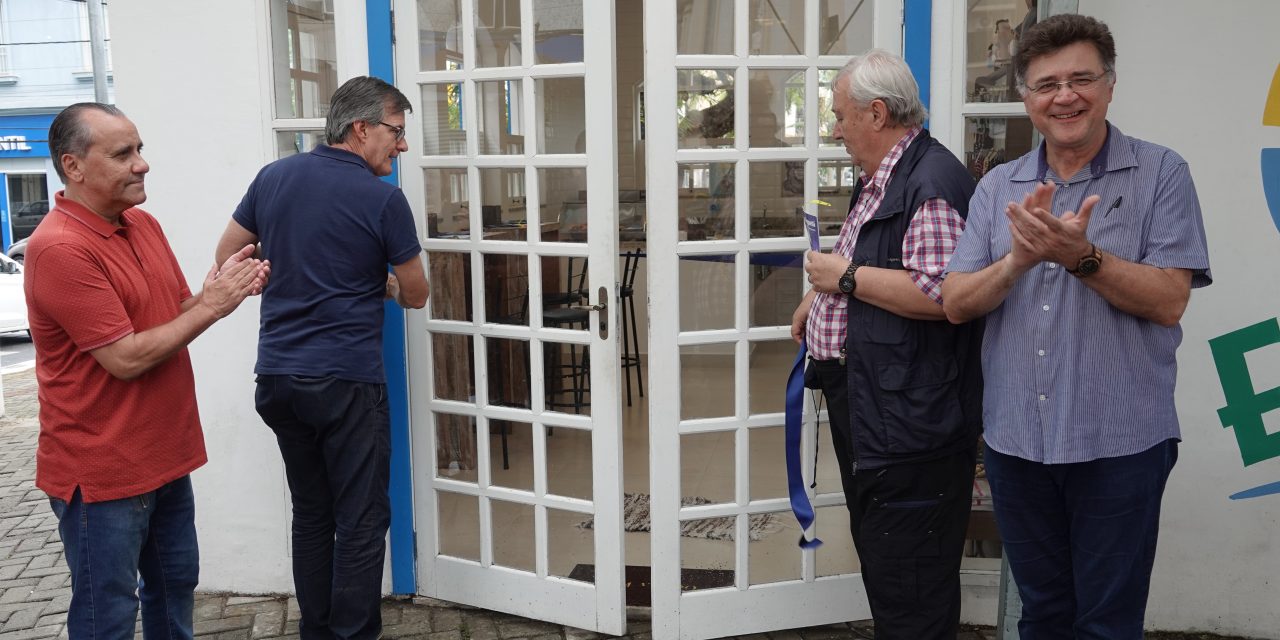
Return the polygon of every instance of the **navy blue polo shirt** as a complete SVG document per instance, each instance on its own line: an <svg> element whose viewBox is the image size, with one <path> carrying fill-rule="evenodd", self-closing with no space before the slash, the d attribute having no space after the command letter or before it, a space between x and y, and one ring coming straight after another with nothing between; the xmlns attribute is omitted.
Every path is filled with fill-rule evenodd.
<svg viewBox="0 0 1280 640"><path fill-rule="evenodd" d="M376 177L361 156L320 144L314 151L273 162L260 171L232 216L235 221L260 239L263 257L271 261L271 278L262 296L260 332L256 373L271 375L331 376L346 380L377 383L386 382L381 350L387 265L401 265L419 254L421 248L409 203L399 188Z"/></svg>

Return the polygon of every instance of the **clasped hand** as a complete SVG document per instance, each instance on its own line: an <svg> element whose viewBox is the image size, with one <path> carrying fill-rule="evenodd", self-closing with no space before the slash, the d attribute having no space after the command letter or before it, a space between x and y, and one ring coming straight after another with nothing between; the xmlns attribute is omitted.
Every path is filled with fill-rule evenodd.
<svg viewBox="0 0 1280 640"><path fill-rule="evenodd" d="M1057 187L1050 181L1036 186L1020 203L1009 202L1006 209L1012 241L1009 259L1020 272L1024 272L1039 263L1045 261L1058 263L1069 269L1074 269L1080 259L1090 253L1090 242L1087 237L1087 229L1093 210L1101 197L1097 195L1088 196L1083 202L1079 212L1067 211L1060 217L1055 217L1052 212L1053 196Z"/></svg>
<svg viewBox="0 0 1280 640"><path fill-rule="evenodd" d="M260 294L266 285L270 275L270 261L253 258L256 249L255 245L249 244L231 256L220 266L213 267L205 279L200 301L211 307L218 317L224 317L230 313L247 297Z"/></svg>

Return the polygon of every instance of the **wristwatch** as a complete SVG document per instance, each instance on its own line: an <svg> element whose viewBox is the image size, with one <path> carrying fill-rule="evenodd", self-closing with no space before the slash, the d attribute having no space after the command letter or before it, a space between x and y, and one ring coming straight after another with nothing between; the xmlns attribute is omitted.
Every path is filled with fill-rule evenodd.
<svg viewBox="0 0 1280 640"><path fill-rule="evenodd" d="M857 285L855 277L855 273L861 265L851 261L845 272L840 278L838 282L838 286L841 293L848 295L853 295Z"/></svg>
<svg viewBox="0 0 1280 640"><path fill-rule="evenodd" d="M1094 244L1090 244L1091 250L1090 254L1080 258L1075 269L1067 269L1068 273L1079 278L1084 278L1094 274L1100 269L1103 256L1101 251Z"/></svg>

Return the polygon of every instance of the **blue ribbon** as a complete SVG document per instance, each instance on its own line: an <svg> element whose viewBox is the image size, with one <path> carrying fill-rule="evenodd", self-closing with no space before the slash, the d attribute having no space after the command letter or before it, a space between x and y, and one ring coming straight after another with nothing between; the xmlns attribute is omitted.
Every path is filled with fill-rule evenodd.
<svg viewBox="0 0 1280 640"><path fill-rule="evenodd" d="M805 539L805 533L815 521L815 514L807 493L803 477L801 447L803 428L804 373L808 346L802 341L788 380L786 388L785 439L788 488L792 510L802 530L798 545L803 549L815 549L823 543L815 537L811 540Z"/></svg>

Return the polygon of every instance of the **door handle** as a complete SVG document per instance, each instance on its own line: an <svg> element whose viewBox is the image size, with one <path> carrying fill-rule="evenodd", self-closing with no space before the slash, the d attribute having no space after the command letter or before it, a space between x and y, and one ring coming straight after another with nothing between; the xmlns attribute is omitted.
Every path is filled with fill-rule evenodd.
<svg viewBox="0 0 1280 640"><path fill-rule="evenodd" d="M602 286L598 290L598 303L593 305L572 305L568 307L572 309L601 312L598 325L600 340L608 339L608 314L604 313L608 308L608 304L609 296L607 288Z"/></svg>

